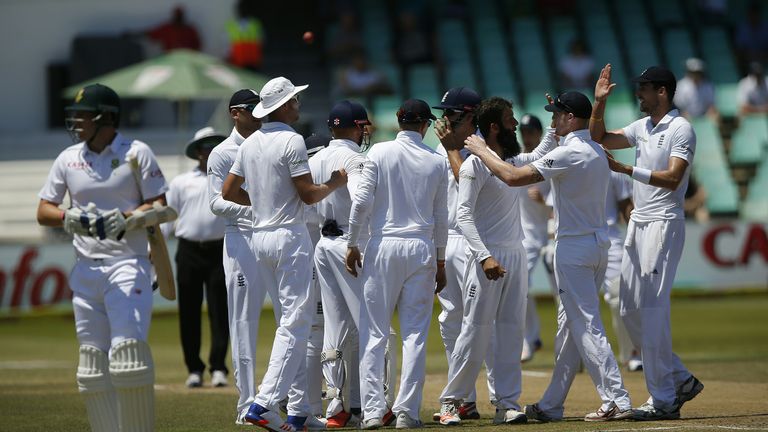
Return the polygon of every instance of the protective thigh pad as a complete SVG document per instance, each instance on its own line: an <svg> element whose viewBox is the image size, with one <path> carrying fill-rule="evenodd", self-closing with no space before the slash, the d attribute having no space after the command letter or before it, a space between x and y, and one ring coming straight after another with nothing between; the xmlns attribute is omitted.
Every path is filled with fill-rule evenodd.
<svg viewBox="0 0 768 432"><path fill-rule="evenodd" d="M149 226L153 226L157 224L174 221L178 216L176 210L168 206L164 206L157 202L154 202L152 209L144 210L145 211L138 210L134 211L131 216L125 220L126 230L134 230L143 228Z"/></svg>
<svg viewBox="0 0 768 432"><path fill-rule="evenodd" d="M119 411L119 422L121 431L154 431L154 367L150 348L146 342L133 339L129 339L116 344L112 349L110 368L111 379L116 389Z"/></svg>
<svg viewBox="0 0 768 432"><path fill-rule="evenodd" d="M118 422L117 405L114 388L111 383L109 372L109 360L105 352L93 346L87 345L81 345L79 351L79 363L77 371L77 378L78 388L85 403L91 429L96 432L118 431Z"/></svg>

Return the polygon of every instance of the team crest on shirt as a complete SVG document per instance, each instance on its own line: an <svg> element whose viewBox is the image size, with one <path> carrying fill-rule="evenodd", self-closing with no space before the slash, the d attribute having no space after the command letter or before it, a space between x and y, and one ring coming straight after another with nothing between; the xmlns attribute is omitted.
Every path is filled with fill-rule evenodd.
<svg viewBox="0 0 768 432"><path fill-rule="evenodd" d="M120 163L119 159L112 159L111 162L111 168L113 169L117 169L115 168L119 167Z"/></svg>
<svg viewBox="0 0 768 432"><path fill-rule="evenodd" d="M470 298L475 298L476 296L476 285L472 284L469 289L468 296Z"/></svg>
<svg viewBox="0 0 768 432"><path fill-rule="evenodd" d="M657 144L657 148L661 148L663 145L664 140L665 136L666 135L662 134L659 139Z"/></svg>

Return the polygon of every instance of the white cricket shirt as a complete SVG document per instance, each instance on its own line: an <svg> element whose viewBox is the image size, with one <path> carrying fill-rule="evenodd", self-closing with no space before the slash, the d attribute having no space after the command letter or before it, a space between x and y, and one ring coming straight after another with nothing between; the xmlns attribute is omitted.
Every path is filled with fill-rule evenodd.
<svg viewBox="0 0 768 432"><path fill-rule="evenodd" d="M707 111L711 107L715 104L715 89L713 84L709 81L702 81L697 84L690 77L685 77L678 82L674 98L674 104L690 114L691 116L696 117L703 116Z"/></svg>
<svg viewBox="0 0 768 432"><path fill-rule="evenodd" d="M289 125L279 122L268 122L246 139L239 148L238 154L230 172L244 178L248 186L248 192L252 205L254 229L271 229L288 225L305 223L304 216L304 207L291 178L310 173L307 153L303 137L295 132Z"/></svg>
<svg viewBox="0 0 768 432"><path fill-rule="evenodd" d="M118 133L112 142L100 153L93 152L82 142L69 147L59 154L39 195L41 199L61 204L68 190L72 207L84 208L92 201L100 212L118 208L121 212L132 211L142 204L141 196L146 199L156 197L165 193L167 189L166 181L152 151L145 143L127 138ZM147 238L144 230L127 231L120 241L76 235L72 241L78 256L97 259L131 256L147 256ZM129 152L137 157L142 177L140 194L130 167L126 162Z"/></svg>
<svg viewBox="0 0 768 432"><path fill-rule="evenodd" d="M653 171L668 170L670 157L677 157L688 162L688 166L678 187L675 191L642 183L637 181L633 182L633 196L635 208L630 218L637 222L648 222L658 220L684 219L683 202L688 183L696 145L696 136L689 122L679 114L678 110L674 109L667 113L655 127L652 123L650 116L638 120L625 127L623 131L630 144L636 148L636 165Z"/></svg>
<svg viewBox="0 0 768 432"><path fill-rule="evenodd" d="M753 75L749 75L739 80L737 91L737 101L739 106L746 105L759 106L768 104L768 78L765 77L757 78Z"/></svg>
<svg viewBox="0 0 768 432"><path fill-rule="evenodd" d="M448 157L447 152L441 143L434 149L437 153L445 157L448 171L448 190L447 194L448 216L449 235L461 235L461 231L457 221L457 217L456 213L458 202L458 194L459 186L453 173ZM466 160L470 153L465 149L461 149L461 159Z"/></svg>
<svg viewBox="0 0 768 432"><path fill-rule="evenodd" d="M569 236L579 236L597 233L607 237L607 230L605 212L608 181L610 171L605 153L601 146L592 140L588 128L569 133L563 138L560 146L532 164L546 180L551 180L556 229L554 238L558 239Z"/></svg>
<svg viewBox="0 0 768 432"><path fill-rule="evenodd" d="M208 171L208 189L209 207L213 214L226 218L227 231L232 230L252 230L252 210L250 206L244 206L223 199L222 192L224 182L237 156L238 149L245 139L233 128L231 135L212 150L207 161ZM243 184L243 189L247 190L247 183Z"/></svg>
<svg viewBox="0 0 768 432"><path fill-rule="evenodd" d="M194 241L204 241L219 240L223 238L226 222L224 218L214 215L211 211L207 191L207 174L196 167L192 171L181 174L171 181L166 197L168 205L176 209L179 216L173 224L176 237Z"/></svg>
<svg viewBox="0 0 768 432"><path fill-rule="evenodd" d="M347 173L348 179L346 187L338 188L315 205L317 212L320 217L320 225L331 219L335 220L344 233L348 233L349 217L352 205L352 199L358 188L366 158L360 152L360 147L351 140L341 139L330 140L328 147L317 152L309 161L310 170L315 184L326 183L331 177L332 172L343 168Z"/></svg>
<svg viewBox="0 0 768 432"><path fill-rule="evenodd" d="M354 197L349 220L352 238L356 238L370 213L370 231L371 237L383 236L432 238L436 248L445 248L447 241L447 223L448 219L447 196L448 175L445 157L438 154L423 143L421 133L410 131L400 131L394 141L382 142L374 145L367 155L369 160L365 163L357 193Z"/></svg>

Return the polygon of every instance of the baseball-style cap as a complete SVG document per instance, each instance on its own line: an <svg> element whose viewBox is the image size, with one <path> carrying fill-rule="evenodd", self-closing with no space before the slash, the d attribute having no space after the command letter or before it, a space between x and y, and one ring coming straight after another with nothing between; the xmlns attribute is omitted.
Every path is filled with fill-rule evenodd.
<svg viewBox="0 0 768 432"><path fill-rule="evenodd" d="M229 104L230 108L237 106L250 105L255 105L260 102L260 98L259 93L254 90L250 89L241 89L234 93L230 99Z"/></svg>
<svg viewBox="0 0 768 432"><path fill-rule="evenodd" d="M475 110L481 101L480 96L472 89L465 87L455 87L447 91L443 96L440 103L432 108L443 110L465 111L466 112Z"/></svg>
<svg viewBox="0 0 768 432"><path fill-rule="evenodd" d="M212 149L226 139L227 137L218 133L211 127L204 127L196 132L193 139L186 145L185 154L189 158L197 160L197 153L198 149Z"/></svg>
<svg viewBox="0 0 768 432"><path fill-rule="evenodd" d="M322 149L327 147L331 141L331 137L326 135L322 135L312 134L311 136L305 139L305 144L307 151L308 157L311 157Z"/></svg>
<svg viewBox="0 0 768 432"><path fill-rule="evenodd" d="M418 99L408 99L400 107L396 114L399 123L419 123L431 120L435 120L437 119L431 111L429 106L425 101Z"/></svg>
<svg viewBox="0 0 768 432"><path fill-rule="evenodd" d="M101 84L96 83L84 87L79 90L75 96L73 104L66 107L64 111L74 111L119 112L120 108L120 100L116 92L110 88Z"/></svg>
<svg viewBox="0 0 768 432"><path fill-rule="evenodd" d="M294 86L291 81L284 77L277 77L269 81L264 85L259 93L261 100L253 111L253 116L257 118L263 118L290 100L294 96L309 87L308 85Z"/></svg>
<svg viewBox="0 0 768 432"><path fill-rule="evenodd" d="M346 128L372 124L370 123L366 110L362 105L356 102L347 100L343 100L334 105L334 106L329 114L327 125L331 128Z"/></svg>
<svg viewBox="0 0 768 432"><path fill-rule="evenodd" d="M668 69L662 66L652 66L643 71L640 76L633 78L632 81L636 83L676 83L676 79L673 73Z"/></svg>
<svg viewBox="0 0 768 432"><path fill-rule="evenodd" d="M551 112L568 112L579 118L587 119L590 118L592 111L592 105L588 98L582 93L575 91L568 91L558 95L553 104L549 104L545 106L545 110Z"/></svg>
<svg viewBox="0 0 768 432"><path fill-rule="evenodd" d="M526 114L521 117L519 127L522 129L529 129L541 131L543 130L542 124L540 120L535 116L531 114Z"/></svg>

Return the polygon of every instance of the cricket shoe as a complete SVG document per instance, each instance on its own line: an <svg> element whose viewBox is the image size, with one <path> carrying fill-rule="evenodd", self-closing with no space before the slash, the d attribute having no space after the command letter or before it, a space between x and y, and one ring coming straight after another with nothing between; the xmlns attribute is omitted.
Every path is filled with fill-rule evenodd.
<svg viewBox="0 0 768 432"><path fill-rule="evenodd" d="M500 409L496 408L496 413L493 420L493 424L522 424L527 423L527 417L525 413L518 411L514 409Z"/></svg>
<svg viewBox="0 0 768 432"><path fill-rule="evenodd" d="M603 410L602 406L595 412L587 414L584 418L584 421L589 422L601 422L610 421L627 420L633 418L633 410L630 408L622 411L615 405L608 410Z"/></svg>
<svg viewBox="0 0 768 432"><path fill-rule="evenodd" d="M217 370L212 372L211 385L214 387L224 387L228 385L227 375L223 371Z"/></svg>
<svg viewBox="0 0 768 432"><path fill-rule="evenodd" d="M308 416L305 421L303 425L306 430L310 431L321 430L325 430L327 427L326 421L324 418L317 416Z"/></svg>
<svg viewBox="0 0 768 432"><path fill-rule="evenodd" d="M245 420L245 416L248 412L248 408L245 408L237 415L235 423L237 425L241 425L252 426L254 425L250 423Z"/></svg>
<svg viewBox="0 0 768 432"><path fill-rule="evenodd" d="M244 417L245 421L249 423L272 431L295 432L296 430L294 426L288 423L283 421L282 417L277 413L266 408L256 403L252 403Z"/></svg>
<svg viewBox="0 0 768 432"><path fill-rule="evenodd" d="M384 426L388 426L392 424L396 419L396 417L390 408L384 415L382 419L382 422Z"/></svg>
<svg viewBox="0 0 768 432"><path fill-rule="evenodd" d="M361 429L368 430L372 430L382 428L384 425L382 421L382 419L376 418L372 418L368 419L363 420L361 425Z"/></svg>
<svg viewBox="0 0 768 432"><path fill-rule="evenodd" d="M531 405L527 405L523 408L527 419L546 423L547 422L556 422L562 420L559 418L555 418L548 415L542 410L539 407L537 403Z"/></svg>
<svg viewBox="0 0 768 432"><path fill-rule="evenodd" d="M352 416L352 413L342 410L334 415L327 418L327 422L326 426L328 429L337 428L341 428L347 426L348 422Z"/></svg>
<svg viewBox="0 0 768 432"><path fill-rule="evenodd" d="M190 373L185 383L186 387L191 388L198 388L202 387L203 384L202 379L202 374L198 372L192 372L194 373Z"/></svg>
<svg viewBox="0 0 768 432"><path fill-rule="evenodd" d="M704 386L702 382L695 377L696 376L691 375L686 381L677 388L676 394L680 408L685 403L693 399L703 390Z"/></svg>
<svg viewBox="0 0 768 432"><path fill-rule="evenodd" d="M459 411L458 404L452 401L450 402L443 402L441 406L439 421L440 425L450 426L454 426L460 424L461 420L458 411Z"/></svg>
<svg viewBox="0 0 768 432"><path fill-rule="evenodd" d="M675 420L680 418L680 414L679 405L670 409L664 409L655 407L647 402L636 409L632 410L632 419L639 421L671 420Z"/></svg>
<svg viewBox="0 0 768 432"><path fill-rule="evenodd" d="M638 372L643 370L643 363L640 357L639 356L637 357L633 356L627 363L627 368L629 372Z"/></svg>
<svg viewBox="0 0 768 432"><path fill-rule="evenodd" d="M414 419L409 416L406 412L400 412L397 416L395 429L397 429L423 428L423 423L418 419Z"/></svg>
<svg viewBox="0 0 768 432"><path fill-rule="evenodd" d="M480 419L480 415L477 409L476 402L465 402L460 405L458 411L459 416L461 420L475 420Z"/></svg>

